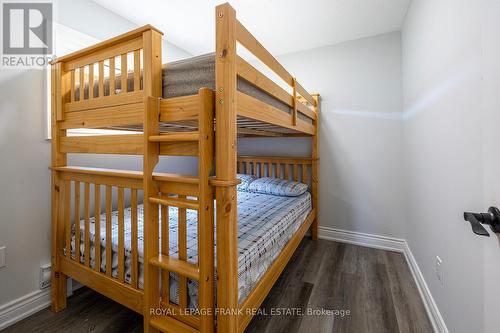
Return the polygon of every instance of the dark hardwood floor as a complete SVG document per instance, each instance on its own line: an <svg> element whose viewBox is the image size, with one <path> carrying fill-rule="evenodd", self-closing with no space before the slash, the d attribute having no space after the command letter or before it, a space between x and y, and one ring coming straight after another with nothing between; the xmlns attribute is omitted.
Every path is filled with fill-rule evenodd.
<svg viewBox="0 0 500 333"><path fill-rule="evenodd" d="M321 240L314 242L307 238L302 242L263 304L259 315L255 316L247 328L246 333L341 332L432 332L432 328L408 267L402 254ZM142 332L142 317L114 302L86 288L82 288L68 299L68 308L57 315L46 309L6 329L1 333L37 332Z"/></svg>

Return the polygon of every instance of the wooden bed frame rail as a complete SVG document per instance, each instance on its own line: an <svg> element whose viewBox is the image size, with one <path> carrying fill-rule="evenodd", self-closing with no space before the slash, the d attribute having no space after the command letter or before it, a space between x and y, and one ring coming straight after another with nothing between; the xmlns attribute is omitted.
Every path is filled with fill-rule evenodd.
<svg viewBox="0 0 500 333"><path fill-rule="evenodd" d="M52 67L52 306L55 312L66 308L66 276L71 277L143 315L145 332L243 332L252 318L252 310L259 307L308 229L312 229L312 238L317 239L318 218L318 144L319 94L309 94L247 30L237 19L234 9L227 3L216 7L216 66L215 89L202 88L196 95L162 99L161 32L149 25L55 60ZM237 172L252 174L258 177L272 176L310 183L313 209L297 232L251 293L242 303L238 302L237 193ZM237 156L238 123L242 119L261 123L262 127L243 129L252 136L306 135L311 137L312 157L287 157ZM68 153L126 154L143 155L143 171L130 171L67 166ZM159 173L154 171L161 155L198 156L198 176L190 176ZM290 114L237 90L237 77L243 78L290 107ZM187 259L186 210L195 210L198 214L198 263ZM287 83L292 93L282 88L238 55L236 49L237 43L241 44ZM68 136L67 130L79 128L127 128L132 126L137 134ZM110 250L101 260L101 245L111 248L112 213L118 209L116 225L118 236L118 265L116 273L112 275ZM124 209L131 204L131 267L130 282L125 272ZM168 227L169 207L177 207L179 255L173 257L169 250ZM138 214L137 205L143 203L143 256L144 286L139 286ZM188 312L188 280L197 280L199 287L198 308L206 311ZM169 273L179 274L179 304L169 302ZM193 130L162 132L161 128L172 122L188 122ZM96 239L92 240L89 229L92 215L96 225ZM215 265L217 269L217 292L215 309L214 272ZM85 228L82 237L79 224L82 217ZM214 226L218 255L214 255ZM271 132L280 127L287 132ZM99 226L106 226L106 232L101 233Z"/></svg>

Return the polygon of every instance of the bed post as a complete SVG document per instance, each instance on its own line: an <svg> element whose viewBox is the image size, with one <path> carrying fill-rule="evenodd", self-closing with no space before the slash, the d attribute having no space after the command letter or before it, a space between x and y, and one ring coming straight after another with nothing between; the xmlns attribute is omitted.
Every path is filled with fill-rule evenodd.
<svg viewBox="0 0 500 333"><path fill-rule="evenodd" d="M316 113L316 120L313 121L315 131L312 140L312 174L311 181L312 201L313 207L316 213L316 216L312 224L311 231L313 240L317 240L318 238L319 217L318 202L318 192L319 172L318 168L319 164L319 133L320 103L319 94L316 93L312 95L315 102L314 109Z"/></svg>
<svg viewBox="0 0 500 333"><path fill-rule="evenodd" d="M159 255L159 206L149 201L149 197L158 195L159 190L153 179L153 172L155 167L159 160L159 143L150 141L149 137L153 135L158 135L159 129L159 99L162 95L162 92L161 33L153 29L143 32L144 68L143 84L144 90L144 107L143 134L144 138L143 159L143 176L144 238L144 332L148 333L153 332L158 332L158 330L150 325L150 309L159 307L159 269L149 264L149 260L153 257Z"/></svg>
<svg viewBox="0 0 500 333"><path fill-rule="evenodd" d="M236 170L237 161L236 94L236 40L235 36L236 18L236 12L229 4L225 3L216 7L216 144L216 200L217 220L216 224L217 264L218 279L217 284L217 306L219 310L217 321L217 332L233 333L238 331L238 280L237 223Z"/></svg>
<svg viewBox="0 0 500 333"><path fill-rule="evenodd" d="M200 332L206 333L210 333L214 332L214 283L213 279L214 275L214 224L213 189L209 182L211 173L213 169L214 149L214 94L212 89L202 88L199 91L200 104L199 115L199 130L200 134L199 149L198 174L199 180L199 199L200 207L198 220L202 223L198 223L199 233L199 263L200 269L199 292L199 309L211 310L200 316Z"/></svg>
<svg viewBox="0 0 500 333"><path fill-rule="evenodd" d="M59 172L52 170L51 202L52 213L51 244L51 260L52 272L51 285L52 311L57 312L66 308L66 276L60 272L60 258L64 249L64 240L65 235L64 224L61 214L63 208L62 201L63 196L60 192L64 191L64 184L59 178ZM67 162L67 154L60 151L60 138L66 136L66 130L60 129L58 120L62 120L62 111L63 99L66 97L64 93L67 89L64 75L61 63L53 63L51 69L51 140L52 148L51 161L52 167L66 166Z"/></svg>

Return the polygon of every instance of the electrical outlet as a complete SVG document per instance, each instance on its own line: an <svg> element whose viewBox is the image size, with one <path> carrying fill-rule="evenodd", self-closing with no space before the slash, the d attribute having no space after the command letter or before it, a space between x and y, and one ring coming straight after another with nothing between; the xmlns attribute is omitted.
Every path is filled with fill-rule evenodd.
<svg viewBox="0 0 500 333"><path fill-rule="evenodd" d="M443 264L443 260L438 256L436 256L436 276L441 285L444 285L444 275Z"/></svg>
<svg viewBox="0 0 500 333"><path fill-rule="evenodd" d="M40 279L39 283L40 285L40 289L44 289L50 287L51 283L51 264L47 264L40 266L40 273L39 277Z"/></svg>
<svg viewBox="0 0 500 333"><path fill-rule="evenodd" d="M0 247L0 268L5 267L6 265L6 257L5 259L6 253L6 248L7 247L4 246Z"/></svg>

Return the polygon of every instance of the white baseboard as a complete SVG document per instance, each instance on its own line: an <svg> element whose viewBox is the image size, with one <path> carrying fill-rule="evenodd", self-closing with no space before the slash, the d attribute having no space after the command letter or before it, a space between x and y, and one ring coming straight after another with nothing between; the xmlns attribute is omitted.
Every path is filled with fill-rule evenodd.
<svg viewBox="0 0 500 333"><path fill-rule="evenodd" d="M399 252L404 252L405 240L396 238L363 233L338 229L319 226L318 232L319 238L327 240L337 241L342 243L346 243L368 247Z"/></svg>
<svg viewBox="0 0 500 333"><path fill-rule="evenodd" d="M21 297L1 306L0 309L0 330L1 330L33 314L47 307L51 304L51 293L50 288L42 290L38 290Z"/></svg>
<svg viewBox="0 0 500 333"><path fill-rule="evenodd" d="M405 249L404 254L413 276L422 299L428 315L433 326L435 332L442 333L449 333L448 329L428 286L420 269L413 255L409 246L405 240Z"/></svg>
<svg viewBox="0 0 500 333"><path fill-rule="evenodd" d="M51 305L51 288L41 290L37 290L0 306L0 331L9 326L47 307ZM71 296L74 291L82 287L80 283L69 278L68 277L67 287L68 285L67 296Z"/></svg>
<svg viewBox="0 0 500 333"><path fill-rule="evenodd" d="M416 284L422 300L434 330L437 333L449 333L443 318L437 306L420 269L412 253L406 240L402 239L376 235L350 231L320 226L318 230L319 238L329 240L373 248L399 252L403 253L409 266L411 272Z"/></svg>

